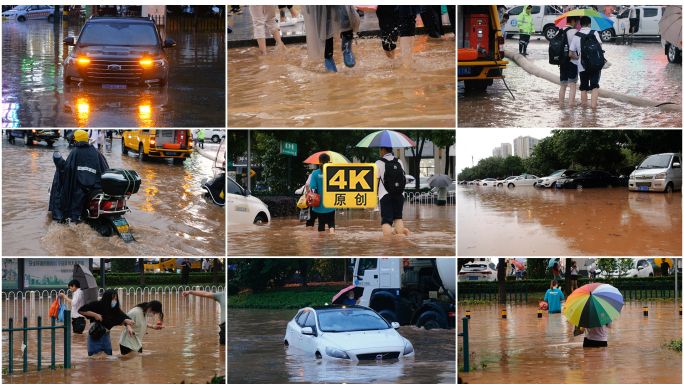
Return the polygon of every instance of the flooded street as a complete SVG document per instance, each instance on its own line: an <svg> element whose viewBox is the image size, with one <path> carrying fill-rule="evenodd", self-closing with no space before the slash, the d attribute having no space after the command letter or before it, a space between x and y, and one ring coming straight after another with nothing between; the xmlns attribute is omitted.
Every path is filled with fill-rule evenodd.
<svg viewBox="0 0 684 384"><path fill-rule="evenodd" d="M459 82L458 105L459 127L545 126L554 127L682 127L682 113L665 111L653 107L639 106L609 98L599 97L597 109L579 105L567 106L569 90L564 105L558 105L559 85L529 74L510 59L507 68L503 70L508 86L516 97L513 101L502 80L497 80L484 92L465 92L463 82ZM632 46L604 43L605 58L613 65L601 72L600 88L659 102L682 103L682 64L669 64L663 48L659 43L643 43L635 42ZM527 59L538 67L558 76L558 66L548 64L548 41L544 38L538 41L535 35L529 43ZM506 40L505 51L518 52L518 38ZM576 103L581 102L579 89L576 96Z"/></svg>
<svg viewBox="0 0 684 384"><path fill-rule="evenodd" d="M682 196L680 191L671 194L636 192L630 192L626 187L606 188L588 188L581 191L573 190L540 189L533 187L502 188L467 186L458 185L459 249L460 256L491 255L615 255L653 256L662 255L680 255L682 250Z"/></svg>
<svg viewBox="0 0 684 384"><path fill-rule="evenodd" d="M486 361L488 367L467 373L459 372L459 376L466 383L535 383L556 382L567 383L590 382L613 383L680 383L682 379L682 358L681 353L660 347L660 342L682 337L682 319L675 303L634 302L626 303L608 333L608 348L582 348L583 336L572 337L574 326L568 322L564 315L544 313L541 319L537 319L538 304L479 306L458 306L458 333L462 332L465 310L470 310L469 333L470 353L475 352L475 357L470 359L471 366ZM649 316L644 318L642 307L649 306ZM501 319L502 309L507 309L507 319ZM458 337L459 349L462 345L462 338ZM463 365L463 359L459 356L459 365Z"/></svg>
<svg viewBox="0 0 684 384"><path fill-rule="evenodd" d="M50 148L43 142L31 147L25 146L20 138L11 145L3 135L2 146L3 173L2 178L2 226L3 236L2 251L4 255L20 256L65 255L115 256L130 255L221 255L225 253L225 209L203 197L205 191L200 185L202 178L213 178L212 161L195 152L192 157L181 164L175 164L169 159L138 160L136 152L121 154L121 137L114 136L113 145L105 147L104 154L111 168L120 168L136 171L142 180L141 189L128 200L130 211L124 215L137 242L125 243L118 236L103 237L87 224L61 224L52 221L48 208L49 198L47 189L51 187L55 169L51 154L57 149L65 160L71 151L63 137ZM216 151L219 145L206 142L207 151Z"/></svg>
<svg viewBox="0 0 684 384"><path fill-rule="evenodd" d="M2 53L2 123L3 127L194 127L225 127L225 33L194 33L186 31L166 31L159 26L162 37L173 39L177 45L166 50L170 64L169 85L164 87L129 86L125 89L106 89L99 85L63 85L63 62L74 49L61 43L68 36L77 37L83 25L65 23L54 25L43 20L34 20L27 22L2 21L3 44Z"/></svg>
<svg viewBox="0 0 684 384"><path fill-rule="evenodd" d="M215 374L226 375L225 356L225 346L220 346L218 338L220 309L215 300L201 300L199 308L191 298L182 298L179 294L166 292L134 297L133 293L122 295L121 309L126 313L142 301L157 300L162 302L164 315L163 330L148 329L143 339L143 353L132 352L124 356L120 356L119 339L124 327L114 326L111 331L112 357L101 353L89 357L87 350L87 325L84 334L72 334L71 353L72 369L51 371L48 367L51 360L51 330L42 330L42 372L37 372L37 331L28 331L28 373L22 373L23 356L21 350L24 332L14 332L14 374L2 374L3 383L113 383L151 382L158 383L178 383L183 380L187 383L203 383L209 381ZM9 299L9 310L3 307L2 327L8 328L8 316L14 316L14 328L22 327L24 314L20 299L15 313L13 299ZM55 330L55 365L64 364L64 330ZM44 300L42 306L36 298L36 316L42 316L42 326L49 325L48 309L53 300ZM3 332L2 343L3 360L2 365L3 370L8 369L9 353L8 332ZM28 327L37 326L37 320L29 317ZM160 319L156 316L148 319L149 323L155 324ZM7 303L3 294L3 306ZM72 323L67 319L67 323L70 328Z"/></svg>
<svg viewBox="0 0 684 384"><path fill-rule="evenodd" d="M380 38L356 39L353 48L356 59L356 67L348 68L344 65L339 40L335 42L334 58L339 72L335 73L326 70L323 63L313 63L308 60L306 44L287 45L289 51L261 59L258 48L234 48L228 50L228 126L237 127L287 126L302 127L455 127L455 43L453 34L449 34L444 39L431 39L424 35L415 37L411 70L399 69L399 52L395 64L383 54Z"/></svg>
<svg viewBox="0 0 684 384"><path fill-rule="evenodd" d="M438 207L434 205L416 205L405 203L403 210L404 226L413 233L409 237L396 236L386 237L382 235L380 211L374 212L370 209L337 210L335 221L335 235L328 232L317 232L317 221L314 230L305 230L305 222L301 222L295 217L275 218L268 224L231 225L229 217L228 254L232 256L263 255L302 255L313 256L370 255L385 254L395 256L413 255L434 256L455 256L455 222L456 210L454 204Z"/></svg>
<svg viewBox="0 0 684 384"><path fill-rule="evenodd" d="M228 309L228 346L229 382L317 382L340 383L344 382L365 383L436 383L452 384L456 381L455 372L455 335L454 330L437 329L428 331L412 326L402 326L397 331L414 345L415 357L399 360L378 362L374 361L364 361L358 362L318 360L294 348L286 348L283 343L287 323L292 320L298 310L256 310Z"/></svg>

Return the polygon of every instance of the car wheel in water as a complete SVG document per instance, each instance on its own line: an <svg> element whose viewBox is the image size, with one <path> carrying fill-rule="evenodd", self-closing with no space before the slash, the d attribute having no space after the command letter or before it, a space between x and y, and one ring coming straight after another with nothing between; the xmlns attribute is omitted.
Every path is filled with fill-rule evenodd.
<svg viewBox="0 0 684 384"><path fill-rule="evenodd" d="M671 63L681 63L682 59L681 55L681 51L675 46L671 44L667 44L666 52L668 60Z"/></svg>
<svg viewBox="0 0 684 384"><path fill-rule="evenodd" d="M543 35L544 33L546 39L550 41L551 40L554 38L558 31L559 30L555 27L548 27L543 31Z"/></svg>
<svg viewBox="0 0 684 384"><path fill-rule="evenodd" d="M608 29L601 32L600 35L602 42L607 42L611 40L614 36L613 31L612 29Z"/></svg>
<svg viewBox="0 0 684 384"><path fill-rule="evenodd" d="M441 328L448 328L444 321L443 317L438 313L434 311L427 311L420 316L416 322L416 327L422 327L426 330L436 329Z"/></svg>
<svg viewBox="0 0 684 384"><path fill-rule="evenodd" d="M512 183L509 183L507 186L509 188L514 187L516 186Z"/></svg>
<svg viewBox="0 0 684 384"><path fill-rule="evenodd" d="M47 140L46 142L48 146L53 146L53 141L51 141Z"/></svg>
<svg viewBox="0 0 684 384"><path fill-rule="evenodd" d="M17 18L17 21L22 22L26 21L26 18L23 16L21 16Z"/></svg>
<svg viewBox="0 0 684 384"><path fill-rule="evenodd" d="M264 217L262 216L264 215L258 215L255 219L253 223L256 224L260 223L264 223L265 221Z"/></svg>
<svg viewBox="0 0 684 384"><path fill-rule="evenodd" d="M144 145L140 144L138 150L138 156L140 160L142 160L146 159L147 156L145 155L143 146Z"/></svg>
<svg viewBox="0 0 684 384"><path fill-rule="evenodd" d="M672 183L668 183L668 184L665 189L665 192L669 194L673 192L673 185Z"/></svg>
<svg viewBox="0 0 684 384"><path fill-rule="evenodd" d="M122 150L122 154L126 154L128 153L128 149L125 145L124 137L122 136L121 142Z"/></svg>
<svg viewBox="0 0 684 384"><path fill-rule="evenodd" d="M218 135L214 135L213 137L212 135L212 142L215 143L219 143L220 141L220 137Z"/></svg>
<svg viewBox="0 0 684 384"><path fill-rule="evenodd" d="M33 145L33 138L27 133L26 132L23 136L24 140L24 144L28 146L29 145Z"/></svg>
<svg viewBox="0 0 684 384"><path fill-rule="evenodd" d="M582 189L583 191L583 185L581 184L577 184L576 189L581 191Z"/></svg>

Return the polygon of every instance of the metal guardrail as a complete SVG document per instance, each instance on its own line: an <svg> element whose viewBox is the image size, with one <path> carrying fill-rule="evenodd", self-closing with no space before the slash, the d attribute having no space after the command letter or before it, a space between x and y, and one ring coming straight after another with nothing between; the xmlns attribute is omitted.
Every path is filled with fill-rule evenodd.
<svg viewBox="0 0 684 384"><path fill-rule="evenodd" d="M624 298L628 298L631 300L633 294L635 300L640 300L652 298L674 298L675 281L663 281L644 284L644 283L638 281L634 282L630 281L621 281L614 284L611 284L621 292ZM660 292L660 296L658 296L658 292Z"/></svg>
<svg viewBox="0 0 684 384"><path fill-rule="evenodd" d="M55 325L55 316L51 317L51 326L41 327L42 316L38 316L37 321L37 327L28 327L28 317L23 316L23 328L13 328L13 317L9 318L9 327L1 331L10 333L8 339L9 343L8 352L9 356L8 373L12 374L14 369L13 360L14 360L13 351L13 333L19 331L23 331L23 344L25 347L23 350L23 373L28 371L27 361L28 357L28 331L34 330L38 332L37 337L37 370L41 372L41 340L42 342L41 333L43 329L51 329L51 369L55 371L55 330L64 328L64 369L69 369L71 366L71 331L69 323L65 320L64 325L60 326ZM71 310L64 310L64 318L71 319Z"/></svg>

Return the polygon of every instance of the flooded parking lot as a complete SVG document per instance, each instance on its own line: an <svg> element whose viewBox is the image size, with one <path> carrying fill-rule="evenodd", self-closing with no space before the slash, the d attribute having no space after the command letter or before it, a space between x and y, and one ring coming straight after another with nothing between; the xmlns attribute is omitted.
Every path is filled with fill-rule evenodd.
<svg viewBox="0 0 684 384"><path fill-rule="evenodd" d="M125 89L105 89L100 85L65 86L63 80L63 62L73 50L62 43L63 38L70 36L78 37L82 25L64 23L55 25L42 20L30 20L26 22L2 21L2 127L9 127L195 127L225 127L225 33L193 33L189 31L165 31L161 28L162 38L171 38L177 43L176 47L166 49L170 65L169 85L164 87L129 86Z"/></svg>
<svg viewBox="0 0 684 384"><path fill-rule="evenodd" d="M682 337L682 318L675 303L651 302L631 302L624 305L619 315L608 332L608 348L582 348L583 336L572 337L574 326L568 322L564 315L544 313L541 319L537 318L538 304L478 306L458 306L458 332L463 332L463 318L467 309L472 314L469 323L469 347L471 353L476 352L469 364L486 362L488 367L467 373L459 372L459 376L466 383L537 383L556 382L567 383L590 382L613 383L680 383L682 379L682 354L662 347L659 342ZM642 306L649 306L649 317L643 317ZM507 319L501 319L502 309L507 309ZM463 359L459 355L459 365L463 365ZM459 336L459 349L463 341Z"/></svg>
<svg viewBox="0 0 684 384"><path fill-rule="evenodd" d="M598 106L595 110L585 106L567 106L567 92L565 105L558 105L559 85L529 74L511 59L503 71L508 85L516 98L512 99L502 80L495 80L493 86L488 87L486 92L466 93L463 82L459 82L458 95L458 127L542 126L557 127L682 127L682 112L661 111L657 108L640 106L608 98L599 98ZM604 43L605 56L613 65L601 73L600 88L659 102L682 103L682 65L669 63L660 44L635 42L632 46ZM529 43L527 59L538 67L558 76L558 67L548 63L548 42L544 37L537 41L535 36ZM506 40L505 49L511 52L518 52L518 42L516 38ZM577 91L576 102L580 103L580 92Z"/></svg>
<svg viewBox="0 0 684 384"><path fill-rule="evenodd" d="M357 64L352 68L344 67L339 40L335 42L334 56L339 73L333 73L325 69L323 63L309 62L305 43L288 45L289 53L278 53L265 58L260 57L258 48L234 48L228 50L228 78L231 85L228 89L228 125L234 127L265 127L282 126L305 127L455 127L455 41L451 33L444 39L431 39L424 35L415 37L412 69L404 70L399 68L399 53L395 62L387 58L383 52L380 39L356 39L353 48Z"/></svg>
<svg viewBox="0 0 684 384"><path fill-rule="evenodd" d="M682 248L682 196L680 191L671 194L631 192L625 187L572 190L541 189L533 187L510 188L466 186L458 185L458 218L459 222L458 239L458 254L462 256L489 255L540 255L632 255L637 256L680 255Z"/></svg>
<svg viewBox="0 0 684 384"><path fill-rule="evenodd" d="M225 251L225 209L203 197L205 190L201 188L201 179L213 177L212 161L195 152L192 157L181 164L175 164L169 159L154 159L139 161L136 151L122 154L120 136L114 136L113 144L105 147L104 154L111 168L119 168L136 171L142 180L141 189L128 200L128 207L132 210L124 215L137 242L125 243L118 236L103 237L87 224L61 224L53 221L48 211L49 196L48 191L52 184L55 168L52 157L54 151L59 150L65 160L72 149L63 138L50 147L41 142L28 148L20 137L10 144L4 135L2 141L2 160L3 164L2 187L2 251L4 255L20 256L57 255L132 255L223 255ZM217 151L218 144L204 143L208 151Z"/></svg>
<svg viewBox="0 0 684 384"><path fill-rule="evenodd" d="M283 256L292 255L325 256L390 254L396 256L422 255L427 256L432 255L451 256L455 255L455 223L456 209L454 204L439 207L433 204L418 205L405 203L403 210L404 226L413 233L409 237L399 236L384 237L382 233L380 212L367 209L337 210L335 221L335 234L317 232L317 221L313 231L305 229L305 223L294 217L273 218L271 222L265 224L231 225L228 218L228 254L232 256L262 255Z"/></svg>
<svg viewBox="0 0 684 384"><path fill-rule="evenodd" d="M412 326L402 326L397 331L404 337L411 341L415 350L415 357L394 361L363 361L356 363L318 360L294 349L284 347L283 341L287 324L296 314L298 310L264 310L228 309L228 348L229 382L317 382L340 383L348 382L361 383L419 383L452 384L456 381L455 352L455 331L438 329L428 331Z"/></svg>

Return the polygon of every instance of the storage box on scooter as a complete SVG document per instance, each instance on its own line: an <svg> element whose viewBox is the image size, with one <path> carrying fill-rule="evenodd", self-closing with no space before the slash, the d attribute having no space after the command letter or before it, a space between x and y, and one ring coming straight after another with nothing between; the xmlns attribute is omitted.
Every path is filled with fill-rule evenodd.
<svg viewBox="0 0 684 384"><path fill-rule="evenodd" d="M105 194L112 195L128 195L137 193L141 184L141 179L134 170L109 169L104 172L101 178L102 189Z"/></svg>

